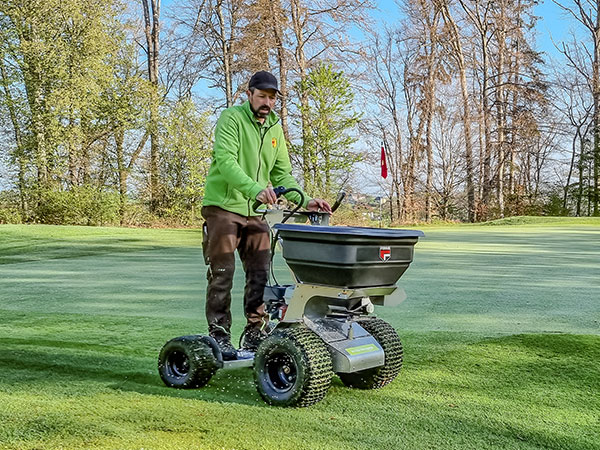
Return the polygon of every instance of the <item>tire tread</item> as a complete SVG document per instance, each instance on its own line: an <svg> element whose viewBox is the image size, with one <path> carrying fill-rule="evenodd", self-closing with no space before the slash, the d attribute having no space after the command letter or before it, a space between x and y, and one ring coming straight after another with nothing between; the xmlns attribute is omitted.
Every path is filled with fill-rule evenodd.
<svg viewBox="0 0 600 450"><path fill-rule="evenodd" d="M357 322L361 326L374 337L384 350L385 358L384 365L374 368L352 373L338 373L339 377L346 386L362 389L379 389L391 383L397 376L401 369L403 361L403 348L399 337L396 331L390 324L379 318L367 318Z"/></svg>
<svg viewBox="0 0 600 450"><path fill-rule="evenodd" d="M211 348L206 343L202 341L201 336L190 335L192 336L183 336L172 339L163 346L159 355L158 366L159 374L165 385L176 388L185 389L199 388L205 386L210 380L218 368ZM167 360L169 354L175 351L185 352L190 362L190 371L186 377L177 378L168 373Z"/></svg>
<svg viewBox="0 0 600 450"><path fill-rule="evenodd" d="M300 393L285 401L279 401L272 398L264 390L257 374L258 372L255 366L255 381L261 397L268 403L273 405L303 407L311 406L324 398L330 386L333 373L331 357L324 342L313 332L303 326L299 326L275 332L260 345L255 362L262 360L261 352L267 352L270 344L279 339L285 340L300 351L302 358L302 364L306 374L300 389Z"/></svg>

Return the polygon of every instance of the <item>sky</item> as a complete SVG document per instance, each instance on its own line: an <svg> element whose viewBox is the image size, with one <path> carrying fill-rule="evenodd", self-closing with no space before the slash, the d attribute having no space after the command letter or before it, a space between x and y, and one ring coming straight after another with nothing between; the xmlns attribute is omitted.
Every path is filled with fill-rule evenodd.
<svg viewBox="0 0 600 450"><path fill-rule="evenodd" d="M568 19L562 9L552 0L539 0L538 4L535 8L535 13L539 18L536 27L538 50L542 51L557 58L558 54L553 44L552 39L556 42L567 38L569 29L569 22L573 19ZM377 2L380 11L375 13L378 20L384 20L390 23L398 19L398 8L394 0L384 0ZM560 0L560 2L566 5L570 4L571 0Z"/></svg>
<svg viewBox="0 0 600 450"><path fill-rule="evenodd" d="M538 4L535 10L535 14L540 17L536 27L538 50L545 52L549 56L557 58L561 57L555 47L556 44L569 39L569 35L574 19L572 18L552 0L544 0ZM560 0L563 5L570 5L570 1Z"/></svg>

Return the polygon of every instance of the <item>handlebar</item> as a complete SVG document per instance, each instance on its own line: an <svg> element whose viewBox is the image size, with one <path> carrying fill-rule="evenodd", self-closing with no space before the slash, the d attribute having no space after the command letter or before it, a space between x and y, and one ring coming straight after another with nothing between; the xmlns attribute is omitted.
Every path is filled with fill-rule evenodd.
<svg viewBox="0 0 600 450"><path fill-rule="evenodd" d="M332 213L336 211L338 209L346 195L346 193L342 191L342 192L339 193L337 198L331 209Z"/></svg>
<svg viewBox="0 0 600 450"><path fill-rule="evenodd" d="M282 224L293 215L297 213L302 204L304 203L305 197L302 191L296 188L286 188L283 186L274 187L273 190L277 198L289 192L294 192L298 193L300 197L300 201L294 209L283 219ZM302 212L302 214L306 214L309 218L312 224L321 224L321 215L328 213L309 212ZM334 204L331 209L331 213L335 212L338 209L346 195L346 192L340 192ZM257 210L263 203L257 199L253 205L253 210L256 212L265 212Z"/></svg>
<svg viewBox="0 0 600 450"><path fill-rule="evenodd" d="M299 194L301 198L299 204L300 207L303 204L305 199L304 195L302 191L296 188L286 188L283 186L280 186L273 188L277 198L289 192L295 192ZM257 199L253 205L253 210L256 212L260 212L256 209L258 209L263 203Z"/></svg>

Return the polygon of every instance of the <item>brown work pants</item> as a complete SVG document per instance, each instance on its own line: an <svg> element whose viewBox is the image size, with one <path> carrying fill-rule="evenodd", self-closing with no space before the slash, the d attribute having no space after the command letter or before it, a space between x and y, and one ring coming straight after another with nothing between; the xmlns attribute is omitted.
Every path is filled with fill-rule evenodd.
<svg viewBox="0 0 600 450"><path fill-rule="evenodd" d="M269 319L264 307L263 294L267 280L270 257L270 242L267 224L259 217L246 217L226 211L216 206L204 206L201 211L205 221L204 227L203 248L205 260L209 266L207 273L208 286L206 300L206 315L210 335L229 335L232 320L230 311L231 295L235 266L235 251L237 248L246 276L244 299L244 311L249 326L262 327Z"/></svg>

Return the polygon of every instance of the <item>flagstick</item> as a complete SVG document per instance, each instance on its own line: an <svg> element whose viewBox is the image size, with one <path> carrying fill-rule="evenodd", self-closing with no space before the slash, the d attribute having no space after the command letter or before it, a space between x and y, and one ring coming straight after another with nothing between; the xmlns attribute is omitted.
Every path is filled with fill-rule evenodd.
<svg viewBox="0 0 600 450"><path fill-rule="evenodd" d="M385 146L385 134L384 139L381 144L381 156L380 163L381 175L383 179L386 179L388 174L387 167L386 155ZM383 195L380 195L379 208L380 215L379 218L379 228L382 228L382 211ZM382 193L385 193L385 184L382 188Z"/></svg>
<svg viewBox="0 0 600 450"><path fill-rule="evenodd" d="M382 228L382 211L383 195L380 196L379 207L379 214L380 212L379 221L379 228Z"/></svg>

